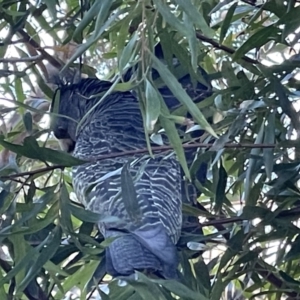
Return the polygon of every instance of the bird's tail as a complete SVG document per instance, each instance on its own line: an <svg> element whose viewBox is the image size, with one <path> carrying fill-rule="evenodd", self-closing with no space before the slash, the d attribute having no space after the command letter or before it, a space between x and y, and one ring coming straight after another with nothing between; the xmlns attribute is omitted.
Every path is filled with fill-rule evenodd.
<svg viewBox="0 0 300 300"><path fill-rule="evenodd" d="M127 276L132 274L136 271L145 271L148 273L155 273L167 279L178 279L177 271L178 261L176 248L169 237L165 234L160 236L161 231L158 235L149 238L149 232L140 231L136 231L132 233L126 233L118 231L109 230L105 234L106 238L111 237L116 237L106 250L106 265L107 273L115 277L120 276Z"/></svg>

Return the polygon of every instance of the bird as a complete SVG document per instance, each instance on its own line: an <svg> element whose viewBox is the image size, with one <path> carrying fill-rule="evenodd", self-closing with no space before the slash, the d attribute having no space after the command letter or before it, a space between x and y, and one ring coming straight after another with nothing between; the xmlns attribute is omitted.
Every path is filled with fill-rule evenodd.
<svg viewBox="0 0 300 300"><path fill-rule="evenodd" d="M89 210L107 217L104 220L100 219L97 225L104 238L112 240L106 249L106 272L114 277L121 276L129 276L138 271L155 274L166 279L177 279L179 263L176 244L180 237L182 224L183 178L183 171L173 151L156 153L153 157L140 153L108 157L97 161L98 156L145 149L147 145L142 116L137 95L131 91L114 91L99 100L111 87L113 83L95 78L80 78L79 81L64 83L59 86L52 102L52 110L55 106L58 114L53 118L51 126L55 137L61 141L62 148L76 157L87 162L72 168L73 185L75 193L80 202ZM169 109L176 108L179 102L166 86L159 89ZM188 78L184 77L181 82L183 86Z"/></svg>

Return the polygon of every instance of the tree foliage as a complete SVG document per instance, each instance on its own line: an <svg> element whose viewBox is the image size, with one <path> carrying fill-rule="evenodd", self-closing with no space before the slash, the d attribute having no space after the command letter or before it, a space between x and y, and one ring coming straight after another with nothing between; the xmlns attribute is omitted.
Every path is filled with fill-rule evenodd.
<svg viewBox="0 0 300 300"><path fill-rule="evenodd" d="M105 299L298 299L300 295L300 244L298 219L299 215L300 123L298 111L299 18L300 8L298 1L254 0L235 1L197 0L72 0L58 1L2 0L0 4L0 81L1 99L0 214L1 218L0 239L0 299L62 299L69 296L80 299L92 299L91 291ZM74 199L69 167L82 162L60 151L57 143L51 134L48 123L50 102L53 96L53 86L47 82L53 68L66 70L70 67L80 69L85 75L120 80L113 88L120 90L135 89L141 97L141 108L145 117L145 129L151 132L153 123L162 115L173 122L186 122L186 112L191 113L193 125L190 130L201 127L205 132L198 141L199 153L189 171L186 166L184 156L178 156L188 178L196 172L202 162L209 162L206 184L196 183L202 194L199 198L199 207L183 206L183 214L199 216L204 235L183 233L179 245L183 283L151 279L139 273L137 280L112 280L104 275L104 250L107 243L92 224L103 217L84 210ZM196 106L177 84L176 73L172 68L172 58L174 54L187 69L193 78L201 81L212 80L213 93ZM154 83L168 85L183 106L171 114L155 103L156 98L149 86L149 70L153 65L159 72L163 81ZM156 42L161 42L165 56L165 64L155 58L153 53ZM121 78L131 66L136 66L135 75L126 83ZM205 78L196 73L199 65L209 74ZM182 153L182 144L174 143L176 153ZM176 139L177 133L171 130L168 134Z"/></svg>

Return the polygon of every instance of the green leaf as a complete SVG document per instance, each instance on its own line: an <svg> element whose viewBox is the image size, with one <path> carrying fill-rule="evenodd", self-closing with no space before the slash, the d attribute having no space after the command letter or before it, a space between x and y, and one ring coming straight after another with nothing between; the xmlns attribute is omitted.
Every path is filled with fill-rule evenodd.
<svg viewBox="0 0 300 300"><path fill-rule="evenodd" d="M71 219L71 214L69 209L69 205L70 201L69 195L65 182L63 181L60 186L60 197L59 201L60 209L60 223L65 232L69 232L67 233L73 232L73 225Z"/></svg>
<svg viewBox="0 0 300 300"><path fill-rule="evenodd" d="M6 300L9 299L7 294L6 293L4 284L3 286L0 286L0 299ZM1 280L3 279L3 275L1 271L0 273L0 280Z"/></svg>
<svg viewBox="0 0 300 300"><path fill-rule="evenodd" d="M6 9L2 6L1 9L2 11L11 16L15 17L20 16L20 17L26 15L26 12L22 11L17 11Z"/></svg>
<svg viewBox="0 0 300 300"><path fill-rule="evenodd" d="M229 282L223 281L223 275L224 274L220 273L217 275L217 279L214 284L212 290L210 297L210 300L218 300L222 298L222 294L224 291L228 283Z"/></svg>
<svg viewBox="0 0 300 300"><path fill-rule="evenodd" d="M153 2L160 13L166 21L168 23L181 33L184 36L188 35L187 34L186 25L185 27L184 23L179 21L179 18L176 18L174 14L173 15L169 8L169 7L164 4L163 3L161 0L153 0Z"/></svg>
<svg viewBox="0 0 300 300"><path fill-rule="evenodd" d="M296 280L290 276L285 272L281 270L279 270L279 274L284 280L287 284L292 285L293 285L298 288L300 283L300 281Z"/></svg>
<svg viewBox="0 0 300 300"><path fill-rule="evenodd" d="M66 153L61 151L57 151L49 148L40 147L37 142L35 138L31 136L25 138L23 146L15 144L10 143L4 140L4 136L0 136L0 144L5 148L20 155L33 159L35 159L60 165L64 165L65 167L69 167L79 165L85 163L85 162L70 155Z"/></svg>
<svg viewBox="0 0 300 300"><path fill-rule="evenodd" d="M284 41L286 37L290 34L294 33L295 31L299 26L299 21L297 17L298 16L299 16L300 11L300 7L299 6L292 9L291 9L278 20L277 25L281 26L284 25L284 28L282 36L282 41Z"/></svg>
<svg viewBox="0 0 300 300"><path fill-rule="evenodd" d="M227 248L227 249L220 258L220 263L218 268L218 272L219 274L222 269L223 268L227 265L229 261L233 259L237 253L237 252L232 250L231 248Z"/></svg>
<svg viewBox="0 0 300 300"><path fill-rule="evenodd" d="M158 72L159 72L160 76L166 84L170 89L174 95L180 102L186 106L188 110L195 119L199 124L203 128L211 134L216 137L218 136L216 134L201 112L186 92L182 87L173 74L168 70L166 66L151 53L150 54L153 61L153 65Z"/></svg>
<svg viewBox="0 0 300 300"><path fill-rule="evenodd" d="M256 218L265 219L268 214L270 214L274 216L275 218L275 215L267 209L262 207L257 206L253 206L249 205L250 206L245 206L243 209L243 214L242 212L241 218L247 219L248 220L252 220Z"/></svg>
<svg viewBox="0 0 300 300"><path fill-rule="evenodd" d="M79 288L82 293L84 292L87 285L95 271L98 265L94 260L90 260L92 261L86 262L75 272L75 273L71 275L65 280L64 281L62 285L64 292L68 292L69 291L74 287L75 287ZM61 291L57 292L56 297L58 299L63 299L63 295Z"/></svg>
<svg viewBox="0 0 300 300"><path fill-rule="evenodd" d="M108 0L104 0L100 2L98 1L96 1L102 5L97 10L98 13L96 21L95 28L93 35L98 38L100 37L99 32L100 32L106 28L103 28L103 27L109 15L110 10L112 5L114 2L115 1Z"/></svg>
<svg viewBox="0 0 300 300"><path fill-rule="evenodd" d="M112 300L109 296L100 289L98 287L97 291L99 292L101 299L102 300Z"/></svg>
<svg viewBox="0 0 300 300"><path fill-rule="evenodd" d="M73 38L76 40L81 37L82 33L84 30L89 24L89 23L93 21L95 17L99 14L102 6L104 5L105 8L105 3L102 2L104 1L95 1L88 11L89 12L85 13L83 17L76 27L75 32L74 30ZM102 11L102 15L104 15L104 11ZM109 4L108 1L106 1L106 4ZM112 2L114 1L109 1Z"/></svg>
<svg viewBox="0 0 300 300"><path fill-rule="evenodd" d="M213 217L213 214L212 214L207 211L201 210L197 208L194 206L183 203L182 206L182 212L190 216L194 216L199 217L199 216L208 217Z"/></svg>
<svg viewBox="0 0 300 300"><path fill-rule="evenodd" d="M9 239L13 246L13 256L16 267L20 264L23 266L23 263L24 255L28 252L29 248L24 238L24 236L20 235L16 236L9 236ZM18 286L26 275L25 265L24 263L24 267L21 267L16 274L15 279ZM6 281L6 277L10 275L8 272L7 276L2 279L2 280Z"/></svg>
<svg viewBox="0 0 300 300"><path fill-rule="evenodd" d="M9 281L23 270L24 270L25 267L30 266L33 261L33 258L37 256L35 255L38 255L38 248L32 248L28 251L29 250L26 250L25 255L21 261L8 273L7 274L4 278L0 280L0 286L4 285L4 284L9 282Z"/></svg>
<svg viewBox="0 0 300 300"><path fill-rule="evenodd" d="M94 223L103 222L111 222L113 223L118 222L121 220L120 219L114 216L104 215L95 213L91 211L89 211L79 206L69 203L68 208L73 215L80 220L86 222Z"/></svg>
<svg viewBox="0 0 300 300"><path fill-rule="evenodd" d="M226 14L225 18L221 27L220 34L219 43L222 44L228 30L231 25L232 18L237 7L238 3L236 2L229 8Z"/></svg>
<svg viewBox="0 0 300 300"><path fill-rule="evenodd" d="M126 68L134 58L137 51L137 46L138 34L136 31L132 36L130 40L123 50L118 61L118 67L121 72L126 69Z"/></svg>
<svg viewBox="0 0 300 300"><path fill-rule="evenodd" d="M216 190L215 203L215 211L219 213L220 212L224 201L226 197L225 193L227 182L227 177L228 177L225 169L223 166L222 162L220 160L220 164L218 172L218 182Z"/></svg>
<svg viewBox="0 0 300 300"><path fill-rule="evenodd" d="M56 15L57 13L56 9L57 1L55 0L42 0L47 6L50 13L53 19L56 19Z"/></svg>
<svg viewBox="0 0 300 300"><path fill-rule="evenodd" d="M96 27L100 29L96 30L95 28L94 34L87 39L85 43L79 46L75 52L64 66L61 71L62 72L67 69L70 65L95 43L96 43L103 33L123 12L122 10L117 11L116 13L110 16L107 20L106 19L107 15L109 11L108 10L112 3L113 2L109 0L105 0L100 2L102 6L98 15L97 20L95 27ZM103 25L104 19L106 21ZM101 27L99 26L102 25Z"/></svg>
<svg viewBox="0 0 300 300"><path fill-rule="evenodd" d="M146 107L145 118L146 128L149 133L153 132L154 127L157 121L160 114L161 108L161 104L160 97L161 97L157 91L148 79L145 79L145 83L146 87L145 86L146 100L146 104L145 109Z"/></svg>
<svg viewBox="0 0 300 300"><path fill-rule="evenodd" d="M139 203L138 201L134 183L130 173L130 164L128 163L123 166L121 173L121 181L122 197L125 208L130 218L133 222L137 221L142 217L141 214Z"/></svg>
<svg viewBox="0 0 300 300"><path fill-rule="evenodd" d="M298 235L291 245L291 247L289 251L287 253L285 257L285 260L289 261L290 260L294 260L299 258L300 256L300 235Z"/></svg>
<svg viewBox="0 0 300 300"><path fill-rule="evenodd" d="M198 67L198 41L196 37L194 28L192 23L188 15L184 13L183 17L187 30L187 36L190 50L191 54L191 64L195 73L197 73Z"/></svg>
<svg viewBox="0 0 300 300"><path fill-rule="evenodd" d="M125 280L130 283L129 284L135 288L139 295L143 297L143 299L154 299L167 300L163 294L161 288L153 283L149 278L142 273L138 272L135 273L139 276L137 280Z"/></svg>
<svg viewBox="0 0 300 300"><path fill-rule="evenodd" d="M193 291L184 285L177 281L173 280L152 280L152 281L162 285L165 288L176 295L185 299L189 299L194 300L194 299L201 300L207 300L209 299L202 294L198 292Z"/></svg>
<svg viewBox="0 0 300 300"><path fill-rule="evenodd" d="M246 172L245 187L245 199L246 205L249 205L254 206L256 203L257 199L253 197L251 197L251 191L254 184L254 179L256 175L256 170L258 162L259 154L262 150L258 148L253 148L250 153L251 157L249 160L248 167ZM261 144L263 140L264 127L262 123L256 138L255 140L255 144Z"/></svg>
<svg viewBox="0 0 300 300"><path fill-rule="evenodd" d="M27 213L23 213L22 217L15 221L12 225L4 227L0 232L0 236L4 236L17 228L25 222L36 216L39 213L44 210L47 205L52 201L55 202L57 199L57 194L53 191L58 187L55 185L47 189L45 194L40 197L39 202L32 204L31 210Z"/></svg>
<svg viewBox="0 0 300 300"><path fill-rule="evenodd" d="M26 98L23 90L22 82L20 78L16 78L15 81L15 89L16 97L19 102L23 102Z"/></svg>
<svg viewBox="0 0 300 300"><path fill-rule="evenodd" d="M53 39L54 40L60 44L62 44L61 40L58 35L54 28L50 26L49 21L49 20L47 21L45 17L41 14L39 15L34 15L36 20L40 26L45 31L49 34L50 34ZM49 0L49 2L51 2L53 3L54 1ZM51 15L54 16L55 14L55 13Z"/></svg>
<svg viewBox="0 0 300 300"><path fill-rule="evenodd" d="M26 112L23 116L23 120L25 127L26 131L30 134L32 133L32 116L30 112Z"/></svg>
<svg viewBox="0 0 300 300"><path fill-rule="evenodd" d="M121 285L119 281L115 280L113 280L109 285L109 295L112 300L116 300L131 299L130 297L136 294L133 287L131 285L127 284L127 286ZM140 296L138 294L139 298L140 300Z"/></svg>
<svg viewBox="0 0 300 300"><path fill-rule="evenodd" d="M190 174L185 155L181 140L176 129L174 122L170 121L167 117L161 116L159 118L160 125L161 124L165 130L169 140L176 154L185 174L187 180L190 180Z"/></svg>
<svg viewBox="0 0 300 300"><path fill-rule="evenodd" d="M195 7L191 0L175 0L175 1L183 10L187 15L190 20L195 24L198 25L201 30L204 34L205 36L209 37L213 37L214 35L214 31L210 28L206 22L204 17L203 16Z"/></svg>
<svg viewBox="0 0 300 300"><path fill-rule="evenodd" d="M266 144L273 144L275 140L275 111L272 112L271 111L266 121L267 122L265 126L264 138L263 143ZM267 175L270 180L272 179L273 163L274 165L273 159L274 161L274 148L267 148L263 149L263 155L266 172Z"/></svg>
<svg viewBox="0 0 300 300"><path fill-rule="evenodd" d="M239 258L234 264L237 265L244 264L242 265L249 263L249 262L252 263L258 259L258 254L260 253L253 251L249 251L244 254L242 254Z"/></svg>
<svg viewBox="0 0 300 300"><path fill-rule="evenodd" d="M227 243L230 248L235 252L238 253L236 252L242 251L243 247L244 239L245 235L243 231L244 230L239 230Z"/></svg>
<svg viewBox="0 0 300 300"><path fill-rule="evenodd" d="M56 122L57 117L59 116L59 109L61 97L61 90L59 89L57 89L52 99L51 108L51 122L50 127L52 130Z"/></svg>
<svg viewBox="0 0 300 300"><path fill-rule="evenodd" d="M59 227L56 227L52 233L52 236L47 238L47 242L42 249L33 265L31 266L27 272L25 277L18 287L17 292L23 291L32 280L37 276L39 272L42 268L47 262L49 260L50 260L55 253L60 245L61 239L61 231Z"/></svg>
<svg viewBox="0 0 300 300"><path fill-rule="evenodd" d="M273 25L270 25L270 26L263 28L259 30L255 33L244 43L238 48L233 56L233 60L237 60L254 48L259 48L266 44L266 43L272 39L276 39L277 38L280 30Z"/></svg>
<svg viewBox="0 0 300 300"><path fill-rule="evenodd" d="M159 294L153 294L153 290L150 290L147 284L133 280L126 280L135 290L140 296L141 298L139 299L148 300L154 300L159 299Z"/></svg>
<svg viewBox="0 0 300 300"><path fill-rule="evenodd" d="M200 292L205 295L207 294L207 292L211 290L211 284L209 278L210 278L208 266L201 260L200 260L194 264L194 268L196 276L197 281L200 288Z"/></svg>
<svg viewBox="0 0 300 300"><path fill-rule="evenodd" d="M25 268L29 268L36 259L38 256L40 249L47 243L48 239L46 239L40 244L36 247L35 248L29 247L27 246L25 251L23 251L22 256L22 258L6 276L1 280L0 281L0 286L8 282L14 277L22 270ZM24 242L21 243L24 245ZM15 246L18 247L18 245Z"/></svg>

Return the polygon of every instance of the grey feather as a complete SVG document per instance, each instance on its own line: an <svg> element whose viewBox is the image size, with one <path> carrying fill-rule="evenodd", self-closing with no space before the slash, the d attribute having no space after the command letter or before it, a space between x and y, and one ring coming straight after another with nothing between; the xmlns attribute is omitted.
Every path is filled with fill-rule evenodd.
<svg viewBox="0 0 300 300"><path fill-rule="evenodd" d="M182 170L175 156L168 153L157 153L154 158L140 155L115 157L99 161L95 159L101 155L145 148L147 148L142 117L137 99L134 93L128 92L113 92L96 105L102 96L92 97L99 94L104 93L111 87L111 83L94 78L82 79L78 82L61 86L60 92L59 114L63 115L56 118L52 125L55 136L59 139L69 139L76 147L68 145L74 156L92 162L73 168L73 183L75 192L79 200L85 205L86 209L99 213L117 217L118 221L98 222L98 227L105 238L115 238L106 251L106 268L108 273L114 276L125 276L133 274L135 270L144 270L155 272L166 278L178 278L177 273L178 260L176 248L176 244L180 236L182 224L182 201L195 201L197 194L193 185L188 185L188 198L186 194ZM124 166L128 167L128 171L133 180L135 195L138 207L139 217L133 219L126 205L127 199L123 199L121 171ZM191 97L196 98L196 102L202 100L208 89L199 83L196 88L190 87L190 77L184 76L181 83L186 86ZM160 91L170 109L175 109L180 104L167 87L162 87ZM192 160L195 154L191 152L188 159ZM134 164L129 164L133 159L137 159ZM89 112L83 123L82 118ZM201 171L201 176L207 171Z"/></svg>
<svg viewBox="0 0 300 300"><path fill-rule="evenodd" d="M80 83L61 87L60 114L68 116L69 119L61 117L56 120L54 132L58 138L68 136L76 142L73 155L79 158L94 161L73 168L73 182L76 195L88 210L117 217L122 221L109 223L99 222L98 226L105 238L117 237L107 249L107 271L114 275L129 275L136 270L151 269L159 272L166 278L176 278L176 270L178 263L175 245L179 238L182 224L181 205L181 172L179 163L174 155L165 159L165 154L159 154L150 159L146 156L133 165L129 165L129 172L134 179L134 184L141 217L137 221L133 221L125 207L121 189L121 176L119 172L113 173L134 158L139 158L140 155L126 156L98 161L94 159L100 155L144 148L146 143L142 117L137 99L132 93L116 92L106 97L88 117L88 121L83 123L77 131L75 122L70 119L81 120L84 115L96 104L97 98L88 99L90 96L100 93L111 84L95 79L83 79ZM111 176L105 177L111 171ZM143 172L139 174L142 167Z"/></svg>

